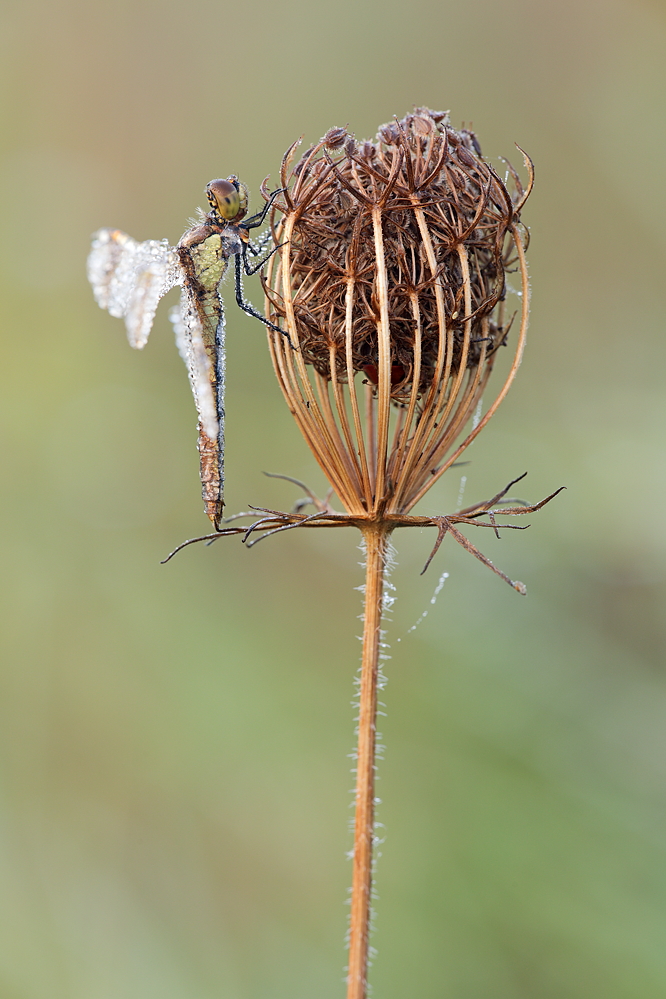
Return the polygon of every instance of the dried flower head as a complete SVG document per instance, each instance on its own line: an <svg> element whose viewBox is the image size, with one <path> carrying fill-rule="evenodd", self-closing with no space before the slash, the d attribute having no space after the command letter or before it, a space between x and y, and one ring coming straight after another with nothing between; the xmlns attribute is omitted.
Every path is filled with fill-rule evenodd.
<svg viewBox="0 0 666 999"><path fill-rule="evenodd" d="M300 503L292 513L253 507L262 515L247 529L226 520L220 530L206 539L242 533L248 546L273 533L297 527L354 527L386 537L397 527L435 526L439 532L426 568L447 533L522 594L526 588L497 569L455 525L521 529L511 524L497 525L496 515L513 517L539 510L552 496L535 505L506 497L515 480L494 496L452 514L430 517L415 516L409 512L489 422L513 382L523 353L529 314L529 290L525 250L529 238L519 216L533 185L532 163L523 152L529 180L526 190L510 163L504 182L484 158L474 132L451 128L448 113L421 108L380 128L376 140L359 142L343 127L333 127L294 164L298 141L287 150L281 166L281 192L262 192L273 203L272 228L279 251L270 259L264 284L269 321L283 327L269 332L269 346L281 389L298 426L346 512L338 513L304 487L316 513L306 516ZM502 347L510 348L510 360L490 404L483 410L482 400ZM507 274L515 271L517 310L507 309Z"/></svg>
<svg viewBox="0 0 666 999"><path fill-rule="evenodd" d="M452 129L447 113L422 108L380 128L376 141L358 143L344 128L333 128L292 167L296 145L285 154L280 181L285 190L275 239L284 244L269 273L266 289L272 319L284 323L294 348L276 334L270 338L276 371L286 398L304 436L347 511L353 515L406 514L484 426L507 391L522 355L528 316L528 289L520 211L531 189L531 164L526 156L530 185L525 192L515 171L509 167L514 195L483 157L473 131ZM505 313L505 273L513 268L519 271L522 301L511 369L493 404L454 451L452 446L469 424L482 397L500 347L506 344L511 323Z"/></svg>

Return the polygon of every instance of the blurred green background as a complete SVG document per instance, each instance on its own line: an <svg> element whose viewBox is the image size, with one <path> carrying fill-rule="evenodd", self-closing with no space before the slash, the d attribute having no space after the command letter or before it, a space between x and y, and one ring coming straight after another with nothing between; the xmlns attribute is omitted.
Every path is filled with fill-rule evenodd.
<svg viewBox="0 0 666 999"><path fill-rule="evenodd" d="M656 999L666 994L666 678L664 672L664 335L666 12L658 0L445 0L267 3L7 0L1 31L2 114L1 201L3 516L2 753L0 997L7 999L327 999L343 995L353 721L349 704L359 653L361 558L353 532L287 533L248 552L236 539L188 549L166 567L158 563L179 541L206 530L198 483L194 408L163 303L147 350L131 352L121 324L96 308L83 273L91 231L115 225L140 238L179 237L211 177L240 174L255 196L267 172L275 183L282 150L302 133L313 142L330 126L348 124L360 139L416 104L451 110L453 123L473 122L486 155L514 157L516 140L535 158L538 183L524 216L532 231L533 315L526 359L509 399L468 455L466 500L482 498L528 469L522 493L534 501L564 483L569 490L534 518L529 532L482 536L486 553L530 589L524 600L449 540L424 578L418 576L434 534L400 533L383 738L379 816L388 834L379 863L373 994L384 999ZM290 474L326 488L278 393L260 326L229 307L228 511L256 504L288 508L298 493L261 470ZM422 505L431 512L453 509L462 470L453 470ZM429 603L442 571L450 574L434 607ZM250 299L262 303L257 280L246 282Z"/></svg>

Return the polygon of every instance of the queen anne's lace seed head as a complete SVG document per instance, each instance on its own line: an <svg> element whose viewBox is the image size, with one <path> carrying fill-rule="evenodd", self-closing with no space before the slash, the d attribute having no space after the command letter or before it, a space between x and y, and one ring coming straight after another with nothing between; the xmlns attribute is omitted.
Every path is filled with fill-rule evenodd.
<svg viewBox="0 0 666 999"><path fill-rule="evenodd" d="M407 512L450 462L454 442L465 430L481 398L500 347L506 344L512 317L505 315L505 271L519 267L524 300L511 381L522 349L527 319L527 284L519 213L527 197L511 167L513 195L484 157L473 131L452 129L447 113L418 108L411 114L382 126L375 141L358 142L343 128L332 128L294 164L295 146L284 156L281 185L286 188L277 238L284 243L279 261L272 266L267 291L273 320L281 320L297 350L277 335L271 336L277 373L291 409L317 458L348 512L374 511ZM476 434L493 413L489 411L472 433Z"/></svg>
<svg viewBox="0 0 666 999"><path fill-rule="evenodd" d="M289 529L357 527L383 551L395 528L437 526L437 537L424 572L447 534L522 594L525 584L509 579L458 528L522 529L496 520L498 516L514 518L542 509L560 490L534 505L506 497L520 476L490 498L461 509L462 492L456 513L431 516L412 515L412 508L482 430L507 393L520 363L528 325L529 291L525 256L526 232L519 217L532 185L532 165L524 153L530 184L525 192L515 171L507 164L512 193L485 159L473 131L452 129L447 113L417 107L413 113L380 127L377 140L358 143L346 128L334 127L295 163L296 142L283 157L280 192L262 192L275 206L272 216L276 250L269 261L264 285L270 322L281 324L269 331L269 344L280 387L300 430L333 488L321 500L304 484L284 475L307 494L290 513L254 506L258 518L248 529L226 521L216 533L186 543L241 533L248 548L264 538ZM511 342L510 362L490 404L486 399L490 376L501 347ZM519 318L514 325L505 301L507 271L515 271ZM338 513L330 503L333 490L346 510ZM311 503L315 513L302 512Z"/></svg>

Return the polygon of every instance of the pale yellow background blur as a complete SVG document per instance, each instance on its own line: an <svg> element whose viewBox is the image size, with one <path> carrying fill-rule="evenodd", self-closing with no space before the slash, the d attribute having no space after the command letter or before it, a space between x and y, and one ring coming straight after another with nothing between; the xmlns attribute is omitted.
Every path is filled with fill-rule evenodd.
<svg viewBox="0 0 666 999"><path fill-rule="evenodd" d="M2 86L1 237L3 560L0 998L5 999L332 999L343 994L352 713L349 704L358 656L360 557L353 534L287 533L247 552L236 539L188 549L165 568L158 562L177 542L207 529L199 495L194 407L163 304L146 351L131 352L121 324L96 308L83 272L91 231L118 225L138 238L179 238L209 179L235 172L256 192L267 172L275 184L282 150L302 133L313 142L330 126L348 124L360 139L417 103L451 111L454 124L473 122L487 156L517 158L515 140L536 160L537 186L524 216L532 231L533 319L525 361L512 394L460 468L427 497L424 510L452 511L464 471L470 503L527 470L521 493L534 501L564 483L569 490L533 519L528 532L483 533L484 552L530 589L524 600L448 539L425 578L418 575L434 535L401 533L384 719L379 814L388 834L378 868L376 999L656 999L666 994L666 678L664 670L664 326L666 11L660 0L447 0L250 3L7 0L0 29ZM263 329L229 304L228 511L250 503L289 508L298 493L260 472L283 472L325 487L282 402L270 368ZM450 574L434 607L429 603L441 572ZM247 295L262 304L255 278Z"/></svg>

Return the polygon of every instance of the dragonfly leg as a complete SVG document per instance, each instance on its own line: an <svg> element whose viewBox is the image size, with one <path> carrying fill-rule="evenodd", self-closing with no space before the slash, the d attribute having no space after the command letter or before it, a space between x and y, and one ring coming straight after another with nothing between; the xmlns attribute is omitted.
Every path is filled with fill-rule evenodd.
<svg viewBox="0 0 666 999"><path fill-rule="evenodd" d="M257 213L239 224L241 228L248 229L258 227L262 225L268 212L272 206L275 199L286 189L278 189L272 193L269 199L265 204L261 212Z"/></svg>
<svg viewBox="0 0 666 999"><path fill-rule="evenodd" d="M285 336L293 348L288 332L275 325L267 319L259 312L244 298L242 282L242 266L240 254L235 254L235 289L236 301L239 307L249 315L257 319L270 329L280 333ZM254 273L250 271L247 273Z"/></svg>
<svg viewBox="0 0 666 999"><path fill-rule="evenodd" d="M252 266L251 267L247 257L247 248L244 244L242 251L243 264L243 268L246 274L250 276L257 272L283 244L278 244L260 261Z"/></svg>

